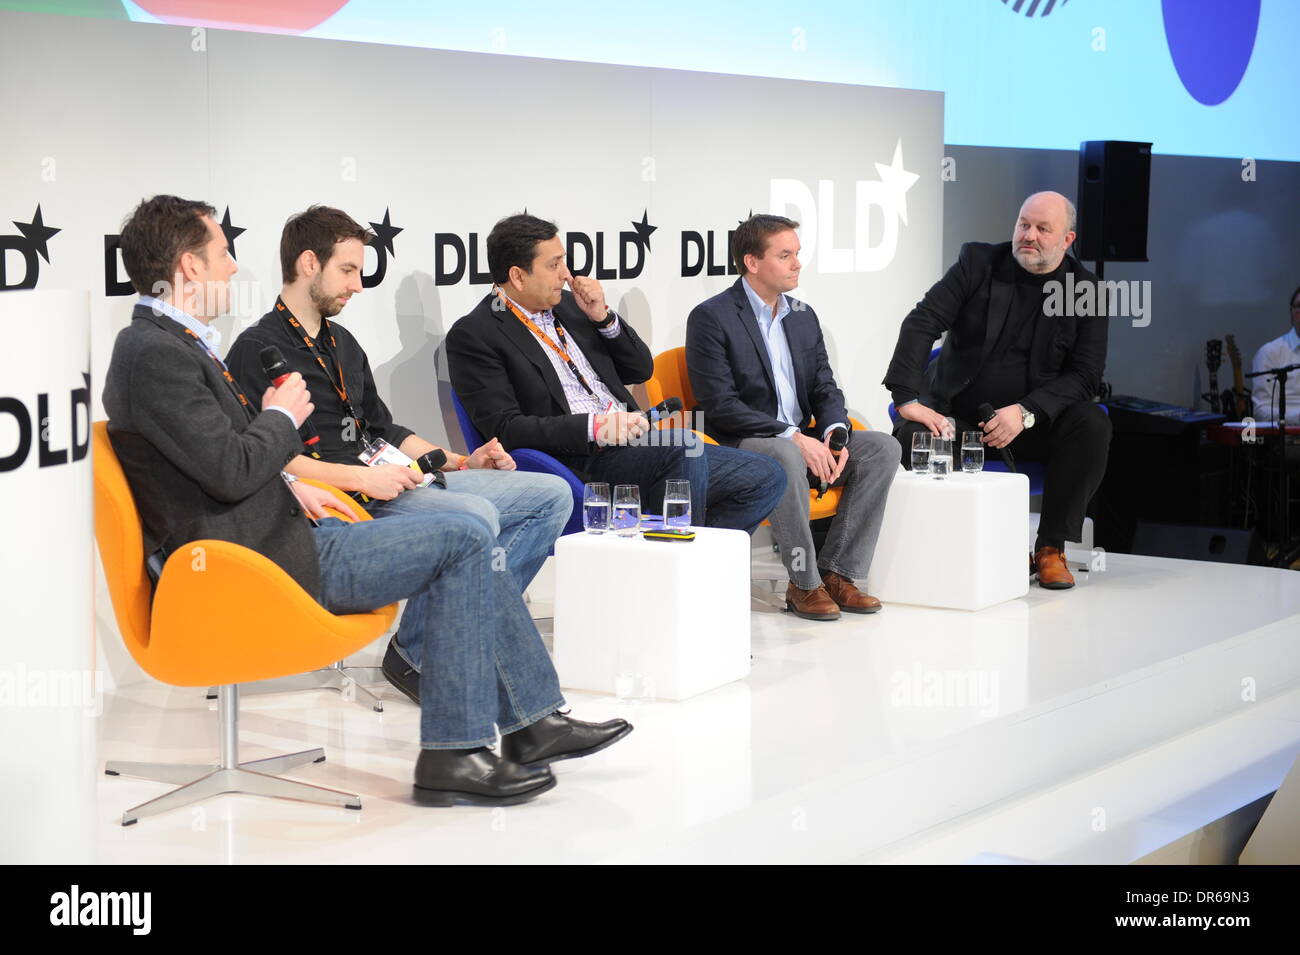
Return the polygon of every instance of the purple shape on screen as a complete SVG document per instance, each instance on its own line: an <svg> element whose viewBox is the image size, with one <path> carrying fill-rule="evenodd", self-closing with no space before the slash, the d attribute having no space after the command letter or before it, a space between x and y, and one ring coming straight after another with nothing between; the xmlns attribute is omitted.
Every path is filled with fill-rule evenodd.
<svg viewBox="0 0 1300 955"><path fill-rule="evenodd" d="M1258 28L1261 0L1162 0L1163 20L1168 47L1180 80L1188 92L1200 103L1211 107L1224 102L1236 89L1243 77L1251 58Z"/></svg>

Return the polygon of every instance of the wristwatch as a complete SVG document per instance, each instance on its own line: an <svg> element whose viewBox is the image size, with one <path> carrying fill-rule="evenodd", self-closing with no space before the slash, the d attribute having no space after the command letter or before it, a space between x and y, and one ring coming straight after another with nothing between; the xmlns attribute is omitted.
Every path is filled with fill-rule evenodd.
<svg viewBox="0 0 1300 955"><path fill-rule="evenodd" d="M608 328L616 319L617 315L606 305L606 314L604 319L595 323L595 327L598 329Z"/></svg>
<svg viewBox="0 0 1300 955"><path fill-rule="evenodd" d="M1023 428L1027 430L1033 427L1035 423L1035 415L1022 405L1018 404L1021 415Z"/></svg>

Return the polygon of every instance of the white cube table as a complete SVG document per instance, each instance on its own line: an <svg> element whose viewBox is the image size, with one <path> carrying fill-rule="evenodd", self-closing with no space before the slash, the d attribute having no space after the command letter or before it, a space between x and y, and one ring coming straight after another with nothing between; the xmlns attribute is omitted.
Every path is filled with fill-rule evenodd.
<svg viewBox="0 0 1300 955"><path fill-rule="evenodd" d="M899 603L969 610L977 610L1027 594L1029 586L1029 556L1024 537L1029 511L1029 484L1026 475L996 472L955 473L942 480L907 472L900 473L892 485L868 583L869 591L884 603Z"/></svg>
<svg viewBox="0 0 1300 955"><path fill-rule="evenodd" d="M750 669L750 536L742 531L695 527L696 539L686 544L580 533L559 537L555 545L554 661L562 687L604 693L629 692L637 696L681 700L747 676Z"/></svg>

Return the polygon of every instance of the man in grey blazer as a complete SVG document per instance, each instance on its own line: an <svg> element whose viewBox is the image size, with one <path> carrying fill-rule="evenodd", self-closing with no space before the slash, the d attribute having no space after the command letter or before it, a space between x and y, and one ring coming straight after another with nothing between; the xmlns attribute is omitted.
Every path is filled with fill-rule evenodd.
<svg viewBox="0 0 1300 955"><path fill-rule="evenodd" d="M335 613L362 612L407 598L400 627L423 646L421 752L415 768L415 797L428 804L508 805L529 800L556 785L548 763L591 754L631 732L626 721L585 724L557 712L564 704L553 667L510 575L492 571L493 535L478 517L454 513L412 514L348 525L327 515L328 492L288 480L281 469L304 448L298 429L314 408L299 374L259 396L245 396L218 356L219 336L210 322L227 308L229 279L237 271L211 205L159 195L139 205L121 229L123 264L141 298L126 329L119 334L105 382L104 405L110 416L109 433L140 509L147 547L162 555L199 538L223 539L254 549L276 563L327 609ZM489 749L499 728L503 738L500 755Z"/></svg>

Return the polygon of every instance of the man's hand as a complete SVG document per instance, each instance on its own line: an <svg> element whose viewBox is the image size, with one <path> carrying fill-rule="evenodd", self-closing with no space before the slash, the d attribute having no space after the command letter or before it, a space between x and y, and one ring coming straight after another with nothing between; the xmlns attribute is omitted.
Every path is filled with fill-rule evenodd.
<svg viewBox="0 0 1300 955"><path fill-rule="evenodd" d="M292 483L291 488L306 513L312 518L319 519L340 516L336 513L330 512L327 508L331 507L346 513L344 504L331 492L299 480Z"/></svg>
<svg viewBox="0 0 1300 955"><path fill-rule="evenodd" d="M929 408L918 401L914 401L897 407L896 410L900 417L923 425L935 436L940 436L944 431L947 425L946 417Z"/></svg>
<svg viewBox="0 0 1300 955"><path fill-rule="evenodd" d="M637 412L614 412L609 414L599 414L595 416L596 441L598 445L625 445L631 440L638 438L650 428L645 416Z"/></svg>
<svg viewBox="0 0 1300 955"><path fill-rule="evenodd" d="M494 437L468 457L465 465L471 469L487 469L514 470L516 465L513 459L502 447L498 439Z"/></svg>
<svg viewBox="0 0 1300 955"><path fill-rule="evenodd" d="M849 453L847 445L838 452L830 449L830 432L823 439L823 443L832 456L837 462L827 484L833 484L840 477L848 461Z"/></svg>
<svg viewBox="0 0 1300 955"><path fill-rule="evenodd" d="M578 305L592 322L601 322L606 319L608 310L606 304L603 290L598 281L588 276L572 276L569 281L570 288Z"/></svg>
<svg viewBox="0 0 1300 955"><path fill-rule="evenodd" d="M300 427L314 410L305 382L300 373L294 372L277 388L268 388L262 398L261 406L263 410L272 405L283 407L293 416L295 424Z"/></svg>
<svg viewBox="0 0 1300 955"><path fill-rule="evenodd" d="M838 474L836 459L826 444L799 432L795 432L791 438L799 449L809 470L821 481L830 482L833 474Z"/></svg>
<svg viewBox="0 0 1300 955"><path fill-rule="evenodd" d="M409 467L393 464L382 464L373 467L363 466L357 480L357 490L376 500L392 500L406 490L418 486L422 476Z"/></svg>
<svg viewBox="0 0 1300 955"><path fill-rule="evenodd" d="M983 426L985 434L982 442L996 449L1004 448L1012 442L1024 429L1022 417L1018 404L997 409L994 417L988 420Z"/></svg>

